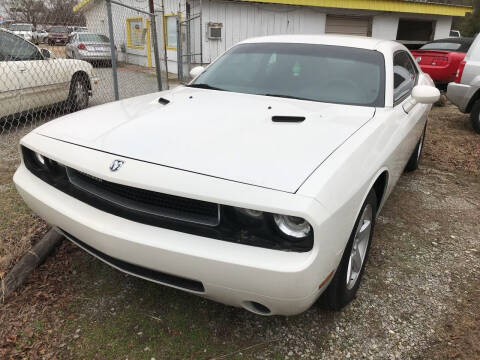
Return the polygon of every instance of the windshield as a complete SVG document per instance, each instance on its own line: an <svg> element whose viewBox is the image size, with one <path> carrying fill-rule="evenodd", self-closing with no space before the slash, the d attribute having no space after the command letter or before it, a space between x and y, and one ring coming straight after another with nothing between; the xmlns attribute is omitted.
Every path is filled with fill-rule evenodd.
<svg viewBox="0 0 480 360"><path fill-rule="evenodd" d="M79 34L79 40L85 42L96 42L107 43L109 42L109 38L107 36L99 34Z"/></svg>
<svg viewBox="0 0 480 360"><path fill-rule="evenodd" d="M56 33L67 33L70 31L67 28L63 27L53 27L48 31Z"/></svg>
<svg viewBox="0 0 480 360"><path fill-rule="evenodd" d="M14 31L31 31L32 29L32 25L28 24L14 24L10 26L9 30Z"/></svg>
<svg viewBox="0 0 480 360"><path fill-rule="evenodd" d="M443 42L445 43L440 42L436 42L434 43L429 43L424 45L419 49L424 50L450 50L448 51L456 50L460 49L461 45L460 43L456 43L450 42L451 43Z"/></svg>
<svg viewBox="0 0 480 360"><path fill-rule="evenodd" d="M205 70L190 86L261 95L283 97L322 102L370 106L384 106L384 83L385 75L383 55L376 51L347 47L307 44L285 43L254 43L235 46Z"/></svg>

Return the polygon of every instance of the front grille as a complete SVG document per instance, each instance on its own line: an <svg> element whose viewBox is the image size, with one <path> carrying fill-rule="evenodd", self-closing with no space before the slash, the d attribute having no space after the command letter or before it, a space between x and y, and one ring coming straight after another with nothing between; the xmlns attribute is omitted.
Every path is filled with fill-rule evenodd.
<svg viewBox="0 0 480 360"><path fill-rule="evenodd" d="M68 233L60 229L58 229L60 233L64 235L68 239L94 256L108 264L124 272L155 282L197 292L204 292L205 290L202 282L173 275L157 271L133 264L121 260L110 256L90 246Z"/></svg>
<svg viewBox="0 0 480 360"><path fill-rule="evenodd" d="M218 204L151 191L134 187L114 183L85 174L71 168L67 168L67 174L70 181L74 186L95 196L121 207L146 214L211 226L215 226L219 224L220 218L219 206Z"/></svg>
<svg viewBox="0 0 480 360"><path fill-rule="evenodd" d="M265 213L264 220L259 223L246 222L236 209L230 206L213 203L170 195L110 182L65 166L47 158L41 165L32 150L22 146L23 161L27 169L39 178L55 188L74 198L99 210L134 222L198 236L252 246L285 251L303 252L310 251L313 246L313 233L303 241L293 242L280 236L273 219L272 214Z"/></svg>

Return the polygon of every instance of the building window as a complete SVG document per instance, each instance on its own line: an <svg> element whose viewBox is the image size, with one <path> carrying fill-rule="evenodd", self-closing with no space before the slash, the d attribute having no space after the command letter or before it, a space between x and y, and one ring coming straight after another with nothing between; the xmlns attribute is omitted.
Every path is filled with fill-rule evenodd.
<svg viewBox="0 0 480 360"><path fill-rule="evenodd" d="M177 15L175 14L167 14L169 15L165 15L165 39L167 47L167 49L174 50L178 49L177 48Z"/></svg>
<svg viewBox="0 0 480 360"><path fill-rule="evenodd" d="M140 49L144 49L145 41L145 36L146 30L143 25L143 17L137 17L133 18L126 18L127 38L127 46L131 48Z"/></svg>

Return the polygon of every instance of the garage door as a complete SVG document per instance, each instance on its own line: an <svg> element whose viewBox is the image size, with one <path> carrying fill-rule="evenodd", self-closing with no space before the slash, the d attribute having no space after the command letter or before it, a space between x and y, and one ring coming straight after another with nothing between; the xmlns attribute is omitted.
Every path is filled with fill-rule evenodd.
<svg viewBox="0 0 480 360"><path fill-rule="evenodd" d="M327 15L325 32L335 34L357 35L364 36L371 36L371 19L366 17L357 17L339 16Z"/></svg>

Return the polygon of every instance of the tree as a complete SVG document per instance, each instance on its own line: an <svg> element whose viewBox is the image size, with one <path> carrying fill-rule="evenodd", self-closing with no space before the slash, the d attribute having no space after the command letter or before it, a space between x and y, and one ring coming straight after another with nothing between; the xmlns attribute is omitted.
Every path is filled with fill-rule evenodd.
<svg viewBox="0 0 480 360"><path fill-rule="evenodd" d="M13 21L18 22L32 23L35 27L39 24L46 25L64 25L68 26L72 25L83 26L85 25L85 19L83 14L73 12L73 7L77 4L78 0L4 0L3 5L4 9L8 15Z"/></svg>
<svg viewBox="0 0 480 360"><path fill-rule="evenodd" d="M44 2L40 0L6 0L4 4L5 11L6 11L10 18L16 22L21 22L32 23L35 27L41 18L45 15L46 9Z"/></svg>
<svg viewBox="0 0 480 360"><path fill-rule="evenodd" d="M48 4L49 12L47 23L52 23L64 25L72 25L85 26L85 20L83 14L79 13L74 13L73 8L78 2L78 0L50 0Z"/></svg>
<svg viewBox="0 0 480 360"><path fill-rule="evenodd" d="M473 36L480 32L480 0L473 0L473 7L474 9L472 13L467 15L464 20L460 25L462 36Z"/></svg>

